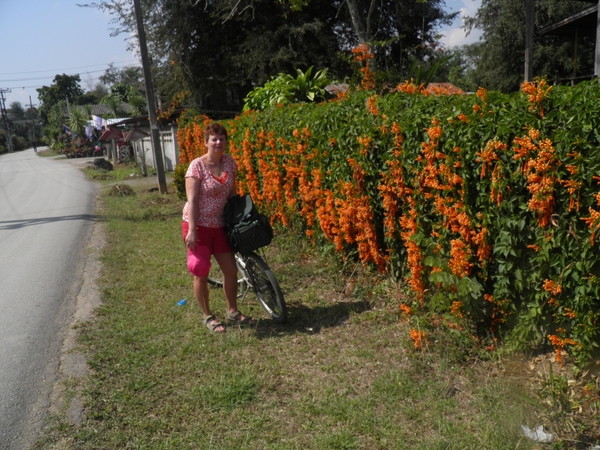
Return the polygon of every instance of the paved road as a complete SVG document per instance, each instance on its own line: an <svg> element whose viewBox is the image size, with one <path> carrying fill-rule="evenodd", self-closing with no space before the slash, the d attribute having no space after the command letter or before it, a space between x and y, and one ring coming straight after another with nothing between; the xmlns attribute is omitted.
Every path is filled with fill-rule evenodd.
<svg viewBox="0 0 600 450"><path fill-rule="evenodd" d="M0 156L0 450L23 450L30 446L41 428L49 402L52 383L58 367L62 342L74 309L76 297L81 285L81 274L84 252L93 228L96 189L94 184L88 181L77 167L67 161L38 157L32 149Z"/></svg>

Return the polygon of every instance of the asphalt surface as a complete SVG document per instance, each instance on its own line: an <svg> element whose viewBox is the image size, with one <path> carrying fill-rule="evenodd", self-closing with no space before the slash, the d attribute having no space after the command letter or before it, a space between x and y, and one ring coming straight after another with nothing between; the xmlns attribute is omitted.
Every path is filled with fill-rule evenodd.
<svg viewBox="0 0 600 450"><path fill-rule="evenodd" d="M60 363L61 349L75 310L77 297L82 285L82 274L86 248L93 231L95 203L97 186L86 179L73 160L61 160L39 157L31 150L0 155L0 450L21 450L29 448L38 436L48 411L52 389Z"/></svg>

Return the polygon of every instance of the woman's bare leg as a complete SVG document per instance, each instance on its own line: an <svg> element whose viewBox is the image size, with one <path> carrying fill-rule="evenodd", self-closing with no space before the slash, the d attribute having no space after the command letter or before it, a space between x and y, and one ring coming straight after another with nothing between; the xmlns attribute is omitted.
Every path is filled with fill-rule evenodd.
<svg viewBox="0 0 600 450"><path fill-rule="evenodd" d="M194 293L197 301L202 311L204 318L209 317L213 315L210 309L209 304L209 295L208 284L207 280L208 276L200 277L194 276ZM215 332L221 332L225 331L225 327L221 325L215 329Z"/></svg>
<svg viewBox="0 0 600 450"><path fill-rule="evenodd" d="M237 293L238 289L237 276L238 272L234 254L232 251L227 253L214 254L214 256L221 269L224 278L223 287L227 303L227 307L229 314L238 311L237 300Z"/></svg>

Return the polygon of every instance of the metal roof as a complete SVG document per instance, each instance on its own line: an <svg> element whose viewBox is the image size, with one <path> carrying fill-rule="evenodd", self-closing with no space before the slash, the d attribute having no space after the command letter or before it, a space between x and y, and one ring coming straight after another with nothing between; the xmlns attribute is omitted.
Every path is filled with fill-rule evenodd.
<svg viewBox="0 0 600 450"><path fill-rule="evenodd" d="M596 34L598 15L597 16L598 4L596 5L589 7L553 24L543 27L538 30L538 35L576 36L576 34L580 36L595 36Z"/></svg>

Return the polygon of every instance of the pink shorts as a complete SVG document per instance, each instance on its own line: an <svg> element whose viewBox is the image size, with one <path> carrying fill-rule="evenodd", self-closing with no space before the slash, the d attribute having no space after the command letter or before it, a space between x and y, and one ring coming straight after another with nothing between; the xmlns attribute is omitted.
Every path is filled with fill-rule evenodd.
<svg viewBox="0 0 600 450"><path fill-rule="evenodd" d="M207 276L211 267L211 255L221 253L227 253L233 251L229 245L226 233L225 228L213 228L198 226L196 227L197 239L195 249L192 251L188 248L187 266L190 273L199 277ZM182 220L182 237L184 242L189 230L189 223Z"/></svg>

